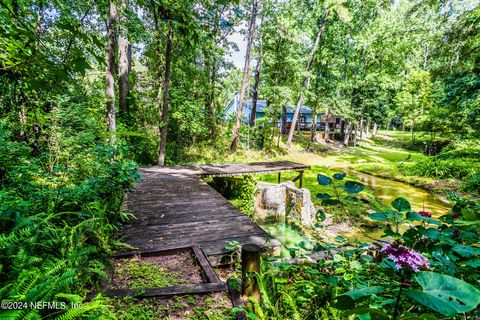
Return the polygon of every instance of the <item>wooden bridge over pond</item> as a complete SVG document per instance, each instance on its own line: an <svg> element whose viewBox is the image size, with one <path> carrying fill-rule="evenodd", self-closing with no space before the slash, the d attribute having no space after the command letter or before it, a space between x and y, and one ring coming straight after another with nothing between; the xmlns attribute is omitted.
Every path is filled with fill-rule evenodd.
<svg viewBox="0 0 480 320"><path fill-rule="evenodd" d="M299 172L297 179L301 185L303 171L310 168L305 165L288 161L269 162L181 165L162 167L141 168L142 181L134 192L127 195L123 205L136 216L135 220L125 226L121 231L123 241L138 248L138 252L145 252L167 250L196 245L200 246L208 256L221 256L226 252L225 247L231 241L237 241L241 244L255 244L263 247L278 246L279 242L271 237L261 228L249 218L228 202L225 198L202 179L206 177L222 177L269 173L277 173L280 181L280 172L291 171Z"/></svg>

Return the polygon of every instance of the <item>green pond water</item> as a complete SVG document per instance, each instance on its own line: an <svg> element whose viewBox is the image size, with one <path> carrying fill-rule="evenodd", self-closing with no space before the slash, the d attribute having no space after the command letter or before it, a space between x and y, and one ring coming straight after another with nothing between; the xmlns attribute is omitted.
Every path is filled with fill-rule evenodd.
<svg viewBox="0 0 480 320"><path fill-rule="evenodd" d="M316 243L315 239L311 239L307 237L299 231L293 228L284 222L268 222L260 223L260 226L266 231L273 237L278 240L283 244L280 249L279 256L283 258L289 258L295 256L296 254L309 252L312 250Z"/></svg>
<svg viewBox="0 0 480 320"><path fill-rule="evenodd" d="M433 216L438 217L447 213L451 208L451 206L445 198L416 187L400 182L385 179L354 171L349 172L355 176L370 189L374 191L376 198L381 202L388 205L396 198L401 197L406 198L410 203L412 207L415 211L425 211L430 212Z"/></svg>
<svg viewBox="0 0 480 320"><path fill-rule="evenodd" d="M444 198L419 188L401 182L393 181L354 171L348 171L350 175L355 176L364 184L373 191L377 199L388 206L396 197L403 197L407 199L415 211L426 211L431 213L433 217L438 217L447 213L451 206L448 201ZM289 257L289 249L294 248L299 248L299 252L306 251L315 245L315 241L306 237L300 232L294 229L282 222L266 223L260 224L264 229L283 244L281 255L283 257ZM352 241L363 241L370 242L374 239L380 239L384 229L379 228L363 232L355 228L353 228L347 232L339 232L340 235Z"/></svg>

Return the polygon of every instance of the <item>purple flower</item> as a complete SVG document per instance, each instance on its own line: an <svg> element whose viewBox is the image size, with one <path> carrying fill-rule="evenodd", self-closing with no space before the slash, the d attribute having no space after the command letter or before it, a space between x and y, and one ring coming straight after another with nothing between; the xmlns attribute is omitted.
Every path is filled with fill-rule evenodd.
<svg viewBox="0 0 480 320"><path fill-rule="evenodd" d="M451 218L452 216L452 219L456 219L459 218L459 214L455 214L457 213L453 214L452 214Z"/></svg>
<svg viewBox="0 0 480 320"><path fill-rule="evenodd" d="M429 260L421 254L417 252L410 248L406 247L402 245L395 245L389 244L381 249L381 252L385 253L389 259L393 261L397 270L404 268L412 270L413 272L417 272L423 270L429 269Z"/></svg>
<svg viewBox="0 0 480 320"><path fill-rule="evenodd" d="M418 212L421 216L430 218L432 215L431 213L425 211L421 211L419 212Z"/></svg>

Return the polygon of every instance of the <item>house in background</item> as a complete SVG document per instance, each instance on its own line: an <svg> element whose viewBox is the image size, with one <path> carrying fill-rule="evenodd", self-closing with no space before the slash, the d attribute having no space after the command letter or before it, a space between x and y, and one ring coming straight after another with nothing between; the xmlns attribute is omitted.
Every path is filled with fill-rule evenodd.
<svg viewBox="0 0 480 320"><path fill-rule="evenodd" d="M300 111L296 128L303 130L310 130L312 125L313 114L311 109L307 106L302 106ZM330 130L333 131L337 128L340 123L340 118L333 115L326 117L324 113L318 113L316 125L317 130L324 130L325 126L325 122L327 119L330 125ZM227 121L235 119L239 105L239 93L237 92L234 97L227 106L224 111L224 120ZM252 100L245 100L243 104L243 124L249 124L251 118L253 102ZM268 109L267 102L266 100L257 100L256 111L256 119L260 119L264 117ZM285 128L288 130L291 126L295 109L295 106L286 106L285 123ZM282 111L279 111L277 123L277 127L283 127L282 120Z"/></svg>

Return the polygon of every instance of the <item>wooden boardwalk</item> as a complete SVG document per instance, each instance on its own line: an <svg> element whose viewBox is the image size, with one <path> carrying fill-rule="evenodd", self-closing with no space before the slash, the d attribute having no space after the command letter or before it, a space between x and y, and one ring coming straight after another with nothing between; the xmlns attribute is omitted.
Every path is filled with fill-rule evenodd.
<svg viewBox="0 0 480 320"><path fill-rule="evenodd" d="M199 245L208 256L223 254L229 241L237 241L242 244L256 244L262 246L278 246L279 242L271 237L261 228L227 201L224 197L200 178L210 176L227 176L286 171L297 171L302 172L310 167L295 163L284 161L274 162L251 163L241 164L220 164L162 167L154 167L142 169L142 181L134 192L127 195L123 204L138 218L122 228L121 232L124 242L136 247L139 251L146 252L156 250L165 250L173 248L194 245Z"/></svg>

